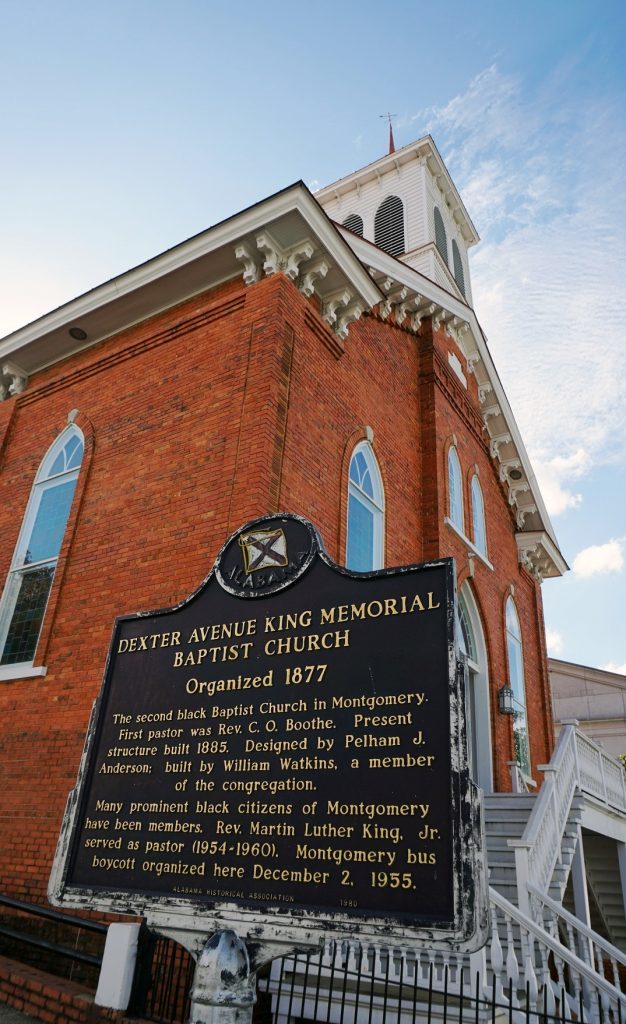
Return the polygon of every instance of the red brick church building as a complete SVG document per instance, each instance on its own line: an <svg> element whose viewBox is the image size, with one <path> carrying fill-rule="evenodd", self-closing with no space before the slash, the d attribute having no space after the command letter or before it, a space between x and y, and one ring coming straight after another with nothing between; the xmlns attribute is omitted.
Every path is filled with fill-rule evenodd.
<svg viewBox="0 0 626 1024"><path fill-rule="evenodd" d="M199 585L228 535L253 517L282 510L302 514L315 523L333 560L362 571L453 555L458 577L460 640L471 666L466 702L472 773L487 794L537 779L536 766L550 759L553 738L540 583L566 569L521 439L472 305L467 251L479 238L431 137L426 137L313 194L299 182L67 304L0 340L0 522L4 541L0 555L0 892L43 901L67 794L74 783L91 707L101 683L113 622L117 615L178 604ZM507 697L515 714L501 713Z"/></svg>
<svg viewBox="0 0 626 1024"><path fill-rule="evenodd" d="M594 1019L597 1006L626 1013L619 977L626 971L626 788L622 766L571 721L564 724L555 748L540 583L567 570L473 304L467 251L479 237L431 137L425 137L312 194L300 181L0 339L0 898L44 905L65 803L76 778L92 706L99 693L116 617L178 606L200 586L228 537L251 519L281 512L302 515L314 523L332 560L362 572L453 557L456 575L458 644L466 657L465 709L470 773L484 795L490 938L471 963L422 946L395 959L398 1024L416 1024L415 1005L402 1006L403 978L463 997L469 975L510 1010L521 1005L564 1019ZM343 1021L348 989L354 1017L371 1020L376 986L389 993L392 957L367 961L369 982L348 983L343 955L332 946L310 976L345 972L340 997L311 1002L295 967L275 960L265 989L277 1024L307 1019ZM0 955L0 998L27 1007L48 1022L86 1021L83 995L58 997L56 1019L46 1009L56 990L41 977L27 977ZM358 973L368 959L360 948L347 957Z"/></svg>

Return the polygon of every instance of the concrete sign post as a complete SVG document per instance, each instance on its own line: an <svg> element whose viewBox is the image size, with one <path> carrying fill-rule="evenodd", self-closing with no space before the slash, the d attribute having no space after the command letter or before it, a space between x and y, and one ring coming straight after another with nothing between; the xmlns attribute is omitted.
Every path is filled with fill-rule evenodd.
<svg viewBox="0 0 626 1024"><path fill-rule="evenodd" d="M454 566L451 559L365 574L347 571L330 561L312 524L287 514L267 517L243 526L224 546L208 579L177 608L122 617L116 621L101 693L95 705L76 787L70 794L48 891L54 904L143 915L149 926L184 943L199 964L193 994L193 1019L233 1022L251 1014L254 971L265 961L294 950L316 947L328 936L473 951L485 942L487 923L480 801L468 774L464 720L464 675L457 644Z"/></svg>

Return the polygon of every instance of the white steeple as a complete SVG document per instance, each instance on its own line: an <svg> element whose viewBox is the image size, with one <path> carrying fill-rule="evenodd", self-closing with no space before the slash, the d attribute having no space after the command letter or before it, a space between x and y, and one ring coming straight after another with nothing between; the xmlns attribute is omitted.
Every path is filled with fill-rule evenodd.
<svg viewBox="0 0 626 1024"><path fill-rule="evenodd" d="M446 289L462 296L471 304L471 287L467 254L468 248L478 242L479 237L436 147L431 137L426 136L323 188L316 193L316 198L331 218L376 244Z"/></svg>

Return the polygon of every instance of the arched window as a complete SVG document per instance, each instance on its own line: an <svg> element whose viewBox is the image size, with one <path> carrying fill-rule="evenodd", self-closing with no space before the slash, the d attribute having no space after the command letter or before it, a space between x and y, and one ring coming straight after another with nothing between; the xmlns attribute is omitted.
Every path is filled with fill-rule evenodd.
<svg viewBox="0 0 626 1024"><path fill-rule="evenodd" d="M457 242L453 238L452 243L453 267L455 280L460 291L465 297L465 287L463 266L460 251Z"/></svg>
<svg viewBox="0 0 626 1024"><path fill-rule="evenodd" d="M448 265L447 234L441 213L438 207L434 207L435 244L437 249L444 260L447 267Z"/></svg>
<svg viewBox="0 0 626 1024"><path fill-rule="evenodd" d="M515 757L524 775L530 777L531 773L525 690L522 640L519 619L513 599L509 597L506 604L506 625L507 655L510 685L513 692L513 705L514 709L513 720L515 751Z"/></svg>
<svg viewBox="0 0 626 1024"><path fill-rule="evenodd" d="M458 608L460 631L460 649L467 658L467 671L465 691L465 715L470 775L485 792L491 792L493 787L488 673L486 647L482 625L475 600L469 584L465 582L459 594Z"/></svg>
<svg viewBox="0 0 626 1024"><path fill-rule="evenodd" d="M404 232L404 214L402 201L396 196L390 195L380 205L375 216L375 244L391 255L397 257L405 252Z"/></svg>
<svg viewBox="0 0 626 1024"><path fill-rule="evenodd" d="M481 487L476 473L472 478L471 487L472 512L473 534L473 541L476 548L486 557L487 553L486 534L484 504Z"/></svg>
<svg viewBox="0 0 626 1024"><path fill-rule="evenodd" d="M348 568L358 571L369 571L381 568L383 563L384 498L381 478L376 459L369 443L365 441L357 445L350 460L347 526L346 563Z"/></svg>
<svg viewBox="0 0 626 1024"><path fill-rule="evenodd" d="M73 497L84 449L83 435L73 424L65 430L51 447L41 463L32 489L0 606L0 665L11 665L32 662L35 652Z"/></svg>
<svg viewBox="0 0 626 1024"><path fill-rule="evenodd" d="M362 237L363 237L363 219L357 214L354 213L347 216L343 222L343 226L344 226L354 233Z"/></svg>
<svg viewBox="0 0 626 1024"><path fill-rule="evenodd" d="M453 445L449 450L448 457L449 512L450 520L460 531L464 530L463 502L461 469L456 449Z"/></svg>

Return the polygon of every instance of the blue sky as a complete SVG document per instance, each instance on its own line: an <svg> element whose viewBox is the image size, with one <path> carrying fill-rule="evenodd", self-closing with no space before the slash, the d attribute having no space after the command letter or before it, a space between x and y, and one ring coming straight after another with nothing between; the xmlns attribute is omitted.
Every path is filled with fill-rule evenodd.
<svg viewBox="0 0 626 1024"><path fill-rule="evenodd" d="M201 0L0 1L0 336L299 178L316 188L384 154L387 131L378 114L393 111L397 146L432 132L482 238L471 262L475 306L536 470L571 573L543 587L550 650L565 659L626 672L626 629L622 624L626 590L626 71L626 4L608 1L460 2L317 3L312 5L242 0L235 6Z"/></svg>

